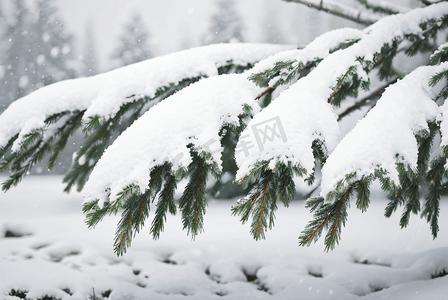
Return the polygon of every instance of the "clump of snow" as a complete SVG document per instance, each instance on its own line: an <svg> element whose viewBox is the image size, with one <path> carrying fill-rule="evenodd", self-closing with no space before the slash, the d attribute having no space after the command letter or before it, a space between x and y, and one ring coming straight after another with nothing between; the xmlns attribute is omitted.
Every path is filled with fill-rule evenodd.
<svg viewBox="0 0 448 300"><path fill-rule="evenodd" d="M262 90L247 80L247 74L234 74L209 78L200 81L171 96L148 111L125 131L105 152L97 164L84 188L87 202L99 199L106 201L110 189L110 198L112 202L125 187L135 183L143 191L147 188L151 168L162 164L167 161L173 163L175 172L180 167L187 168L191 161L188 145L192 142L199 151L203 150L212 154L212 160L220 166L222 150L219 133L221 127L227 123L235 123L239 122L238 115L242 114L244 105L248 105L257 109L255 98Z"/></svg>
<svg viewBox="0 0 448 300"><path fill-rule="evenodd" d="M12 136L19 133L21 137L35 129L42 127L44 120L51 115L65 111L86 110L83 120L88 121L90 116L97 115L107 117L115 114L123 104L144 96L153 97L158 89L171 83L177 84L184 79L200 76L212 77L218 74L218 68L225 65L230 61L238 65L252 64L273 54L285 50L295 48L291 45L279 45L239 43L235 44L220 44L194 48L154 58L105 73L90 77L63 81L42 88L12 103L0 117L0 147L5 146Z"/></svg>
<svg viewBox="0 0 448 300"><path fill-rule="evenodd" d="M276 63L281 61L285 62L287 61L296 60L303 63L303 65L318 58L326 58L330 53L330 51L342 43L351 40L358 39L366 35L364 32L360 30L352 28L343 28L326 32L317 38L303 49L297 49L281 52L271 56L259 62L251 69L251 73L258 73L274 67Z"/></svg>
<svg viewBox="0 0 448 300"><path fill-rule="evenodd" d="M438 67L427 66L418 68L402 80L386 89L379 101L363 120L359 121L353 130L347 134L327 160L322 170L321 195L325 197L328 192L332 191L339 181L344 180L346 174L357 173L353 180L358 180L365 176L373 173L377 168L387 171L391 179L398 185L398 174L395 163L400 162L417 169L418 147L415 135L422 131L428 131L427 121L436 119L438 111L437 104L431 99L434 95L428 85L428 81ZM398 153L399 159L395 158Z"/></svg>

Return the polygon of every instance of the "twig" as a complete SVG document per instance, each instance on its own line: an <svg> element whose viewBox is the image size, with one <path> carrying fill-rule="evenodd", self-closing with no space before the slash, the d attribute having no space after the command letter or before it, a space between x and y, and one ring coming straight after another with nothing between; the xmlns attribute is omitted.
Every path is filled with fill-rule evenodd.
<svg viewBox="0 0 448 300"><path fill-rule="evenodd" d="M394 83L398 80L394 78L394 80L385 84L374 91L362 99L346 109L345 111L338 115L338 122L343 118L348 115L352 112L364 106L368 103L368 101L375 97L377 97L381 95L389 85Z"/></svg>
<svg viewBox="0 0 448 300"><path fill-rule="evenodd" d="M433 0L420 0L422 3L428 6L429 5L435 4L443 1L441 0L437 1Z"/></svg>
<svg viewBox="0 0 448 300"><path fill-rule="evenodd" d="M289 2L295 2L306 5L306 6L315 8L315 9L324 11L343 18L362 24L369 26L378 21L382 17L372 14L366 13L362 11L339 3L335 1L327 0L321 0L319 5L314 2L316 1L306 0L283 0Z"/></svg>
<svg viewBox="0 0 448 300"><path fill-rule="evenodd" d="M256 100L260 99L261 97L268 93L272 90L273 90L273 87L269 87L261 93L256 97Z"/></svg>

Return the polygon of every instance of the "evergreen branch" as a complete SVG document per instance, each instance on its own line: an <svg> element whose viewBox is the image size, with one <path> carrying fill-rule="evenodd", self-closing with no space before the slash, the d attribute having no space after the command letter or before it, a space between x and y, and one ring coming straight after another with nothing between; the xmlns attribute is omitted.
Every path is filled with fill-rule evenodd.
<svg viewBox="0 0 448 300"><path fill-rule="evenodd" d="M380 97L388 86L396 82L397 78L393 79L395 80L390 81L383 85L382 85L375 90L358 101L338 115L338 122L348 115L352 112L370 103L371 100Z"/></svg>
<svg viewBox="0 0 448 300"><path fill-rule="evenodd" d="M299 245L304 246L309 246L313 241L316 242L320 237L324 228L332 228L326 235L325 240L325 250L327 251L334 248L336 243L339 243L342 226L346 224L347 214L346 210L349 204L349 199L353 189L353 185L349 185L345 191L341 193L337 193L336 200L335 202L326 202L323 197L319 197L308 200L306 207L310 208L311 212L315 212L313 216L313 220L309 222L299 238Z"/></svg>
<svg viewBox="0 0 448 300"><path fill-rule="evenodd" d="M258 95L255 99L258 100L265 95L270 92L275 88L272 87L268 87L268 88Z"/></svg>
<svg viewBox="0 0 448 300"><path fill-rule="evenodd" d="M447 70L436 73L432 76L428 83L430 87L434 87L443 79L445 79L445 82L448 78L448 70ZM444 102L448 95L448 85L444 84L446 85L442 88L437 97L437 99L442 99Z"/></svg>
<svg viewBox="0 0 448 300"><path fill-rule="evenodd" d="M160 234L164 229L164 224L166 221L166 215L168 211L173 215L175 215L177 211L176 206L174 202L174 195L177 185L177 181L175 177L171 172L167 171L165 174L164 179L165 180L164 187L159 196L158 202L156 206L156 210L155 214L150 231L153 235L154 240L160 238Z"/></svg>
<svg viewBox="0 0 448 300"><path fill-rule="evenodd" d="M63 182L67 184L64 191L69 192L74 185L77 184L77 190L81 191L85 184L91 172L107 147L127 128L148 109L147 105L151 103L153 104L163 100L178 91L202 78L203 76L196 77L185 79L177 84L172 84L159 88L154 97L143 97L123 104L116 114L107 119L98 115L90 117L90 121L85 125L84 130L86 134L86 140L77 153L74 162L69 171L64 177ZM134 98L134 96L130 96L127 98Z"/></svg>
<svg viewBox="0 0 448 300"><path fill-rule="evenodd" d="M274 67L261 72L252 74L248 79L254 82L259 86L268 88L257 96L256 99L259 99L267 94L267 99L265 99L264 107L268 106L270 102L269 96L278 86L287 84L293 81L296 81L303 77L307 76L311 72L313 68L317 66L323 58L316 57L314 60L306 62L299 62L296 60L292 60L284 62L282 61L276 62ZM345 49L357 43L361 39L357 38L358 39L349 39L340 43L333 48L329 49L329 54Z"/></svg>
<svg viewBox="0 0 448 300"><path fill-rule="evenodd" d="M289 2L295 2L335 15L367 26L371 25L381 18L375 15L369 14L363 12L331 0L320 0L320 3L318 5L315 1L305 0L283 0Z"/></svg>
<svg viewBox="0 0 448 300"><path fill-rule="evenodd" d="M146 97L136 98L134 94L126 98L134 100L124 103L116 114L107 118L98 115L89 117L90 121L85 125L83 130L86 134L86 140L77 153L74 161L69 171L64 177L63 182L67 184L64 191L69 192L74 185L77 184L77 190L81 191L85 184L91 172L107 147L127 128L147 110L149 109L148 105L154 104L163 100L172 95L178 91L205 77L202 75L184 79L177 84L171 83L166 86L158 88L154 97ZM239 73L251 68L252 64L241 65L228 61L226 64L218 68L218 74Z"/></svg>
<svg viewBox="0 0 448 300"><path fill-rule="evenodd" d="M344 99L348 96L357 97L359 87L361 86L365 89L368 89L369 81L365 81L361 78L359 76L357 72L357 66L350 66L346 73L338 77L337 80L336 86L333 87L333 92L328 98L327 102L332 104L334 106L339 107Z"/></svg>
<svg viewBox="0 0 448 300"><path fill-rule="evenodd" d="M407 227L409 223L410 217L411 212L417 214L420 210L420 202L419 183L419 179L412 169L408 168L405 168L403 164L398 164L397 169L399 171L399 175L401 187L399 190L399 194L401 192L403 198L404 206L404 210L400 219L400 224L401 228Z"/></svg>
<svg viewBox="0 0 448 300"><path fill-rule="evenodd" d="M409 225L410 213L417 214L421 210L420 201L420 194L419 190L422 183L422 177L424 179L428 166L431 148L438 127L435 122L428 122L429 132L422 132L416 135L418 147L417 170L413 170L409 167L401 163L397 163L397 169L399 173L400 187L395 193L395 195L390 195L391 201L387 206L385 216L390 217L392 213L396 210L398 205L404 204L404 211L400 220L400 226L403 228Z"/></svg>
<svg viewBox="0 0 448 300"><path fill-rule="evenodd" d="M371 10L376 13L381 13L391 15L401 13L404 11L410 10L409 9L387 2L373 3L367 0L356 0L359 2L364 5L367 9Z"/></svg>
<svg viewBox="0 0 448 300"><path fill-rule="evenodd" d="M355 187L357 195L357 200L356 204L358 209L359 209L363 212L365 212L369 206L370 202L370 185L374 177L373 175L369 175L371 176L364 177L359 181L355 185Z"/></svg>
<svg viewBox="0 0 448 300"><path fill-rule="evenodd" d="M428 193L425 197L425 201L421 215L422 218L426 218L427 221L430 225L432 235L434 239L437 237L439 229L438 223L439 213L440 208L439 207L441 193L444 187L443 184L443 180L446 175L445 164L446 166L446 158L444 155L440 155L432 161L431 166L426 176L426 180L430 183L428 189Z"/></svg>
<svg viewBox="0 0 448 300"><path fill-rule="evenodd" d="M251 232L255 240L264 239L265 237L264 233L267 229L267 223L265 213L269 211L268 206L267 208L267 203L269 199L267 199L272 172L267 172L266 177L265 175L260 184L262 188L262 195L257 199L261 199L261 201L258 201L254 204L258 204L255 209L254 215L254 219L251 225Z"/></svg>
<svg viewBox="0 0 448 300"><path fill-rule="evenodd" d="M331 54L336 52L337 51L346 49L355 44L359 41L362 40L358 38L356 39L349 39L341 43L335 47L331 49L330 49L329 53Z"/></svg>
<svg viewBox="0 0 448 300"><path fill-rule="evenodd" d="M203 216L205 213L207 203L206 200L206 183L208 174L212 171L213 166L207 164L207 155L204 151L200 154L196 152L193 148L190 148L190 152L192 157L192 161L188 167L187 175L191 178L190 179L179 202L179 208L182 213L183 229L187 229L187 234L191 233L193 240L203 229Z"/></svg>
<svg viewBox="0 0 448 300"><path fill-rule="evenodd" d="M269 167L269 162L264 161L257 164L247 177L239 182L243 184L249 184L253 182L257 182L248 195L237 202L237 205L232 207L232 215L237 216L241 216L240 221L245 224L252 214L251 233L255 240L264 239L266 231L274 226L275 214L278 208L277 203L278 198L287 208L294 197L296 190L293 175L304 176L307 171L299 166L293 166L290 162L286 164L282 162L278 162L272 171Z"/></svg>
<svg viewBox="0 0 448 300"><path fill-rule="evenodd" d="M133 238L143 228L145 221L149 216L151 198L150 194L150 190L146 190L142 195L138 186L130 185L120 193L116 202L121 202L122 203L123 210L120 221L119 221L115 235L114 246L114 252L119 256L124 254L130 246Z"/></svg>
<svg viewBox="0 0 448 300"><path fill-rule="evenodd" d="M84 111L80 111L67 121L63 126L58 129L57 136L60 136L59 140L55 138L56 142L55 142L53 147L51 147L52 151L47 167L51 170L54 166L58 158L59 154L63 151L67 144L69 137L71 137L81 125L81 122Z"/></svg>
<svg viewBox="0 0 448 300"><path fill-rule="evenodd" d="M115 202L113 205L109 202L105 202L102 208L98 205L99 201L100 200L96 200L91 202L83 204L83 208L82 209L85 216L86 216L85 221L89 229L93 228L103 219L106 214L116 214L121 207L121 202Z"/></svg>
<svg viewBox="0 0 448 300"><path fill-rule="evenodd" d="M166 162L162 165L159 165L152 168L150 172L150 179L149 184L148 186L151 191L151 195L154 202L154 199L160 191L162 189L162 185L165 178L169 174L172 167L171 163Z"/></svg>
<svg viewBox="0 0 448 300"><path fill-rule="evenodd" d="M440 63L448 61L448 44L446 43L441 45L440 45L438 49L430 56L430 65L439 65Z"/></svg>
<svg viewBox="0 0 448 300"><path fill-rule="evenodd" d="M246 223L250 216L254 206L256 200L260 197L260 193L256 192L254 188L249 195L238 201L236 206L232 206L231 210L233 216L241 215L241 217L240 221L244 224Z"/></svg>
<svg viewBox="0 0 448 300"><path fill-rule="evenodd" d="M443 0L420 0L422 3L428 6L434 4L439 3L445 1Z"/></svg>
<svg viewBox="0 0 448 300"><path fill-rule="evenodd" d="M16 134L16 135L12 137L4 147L0 147L0 172L7 171L9 166L9 163L7 163L6 156L11 150L12 147L15 141L18 139L19 135L20 134Z"/></svg>
<svg viewBox="0 0 448 300"><path fill-rule="evenodd" d="M23 136L20 142L20 147L17 151L11 152L13 143L19 136L18 134L12 139L8 143L2 150L3 157L0 165L1 171L9 169L12 174L9 179L2 184L2 188L5 192L12 187L17 185L21 180L32 168L37 162L42 160L45 155L51 153L48 165L48 169L52 169L60 153L64 148L70 136L72 136L80 125L80 121L84 111L67 112L69 111L52 115L45 120L45 124L42 128L33 129L30 133ZM58 123L63 125L58 127ZM50 127L56 129L49 130Z"/></svg>
<svg viewBox="0 0 448 300"><path fill-rule="evenodd" d="M255 82L257 86L264 87L271 87L274 89L281 85L287 84L294 80L296 81L300 78L305 76L323 59L317 58L313 60L308 62L305 65L301 62L297 62L297 60L292 60L284 62L283 61L277 62L273 68L266 70L262 72L252 74L247 78L251 81ZM275 82L270 82L275 79Z"/></svg>
<svg viewBox="0 0 448 300"><path fill-rule="evenodd" d="M371 66L369 64L369 70L378 69L378 78L382 81L391 78L398 77L392 63L394 58L398 51L398 46L402 39L397 37L391 41L391 45L387 43L383 45L379 53L375 53L373 59Z"/></svg>
<svg viewBox="0 0 448 300"><path fill-rule="evenodd" d="M251 69L253 66L253 64L248 63L245 65L238 64L234 64L232 61L228 61L227 64L218 68L218 73L219 75L226 74L238 74L242 73L247 70Z"/></svg>

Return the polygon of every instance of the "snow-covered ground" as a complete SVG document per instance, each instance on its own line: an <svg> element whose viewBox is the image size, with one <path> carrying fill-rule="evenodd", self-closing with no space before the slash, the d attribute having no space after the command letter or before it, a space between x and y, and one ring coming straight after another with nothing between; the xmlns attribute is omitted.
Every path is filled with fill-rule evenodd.
<svg viewBox="0 0 448 300"><path fill-rule="evenodd" d="M192 241L183 230L179 216L169 217L165 231L157 241L152 240L145 229L135 239L129 252L119 259L114 255L112 246L115 228L119 217L108 217L93 230L88 230L83 222L81 207L82 197L78 194L65 195L62 191L61 177L27 177L18 187L0 196L0 299L20 299L9 295L13 291L28 291L26 299L37 299L47 295L60 299L145 299L197 299L314 299L448 299L448 276L441 276L448 271L448 198L441 202L439 239L432 240L428 224L414 215L408 228L400 230L398 225L399 213L387 220L382 215L386 202L384 196L377 192L368 211L363 214L352 205L347 226L343 231L341 244L331 253L324 252L322 242L307 248L298 247L297 237L311 216L301 201L294 202L289 209L279 208L276 225L264 241L253 242L247 225L242 226L237 218L230 215L230 207L236 200L216 202L211 198L205 219L205 232ZM12 234L23 237L5 237Z"/></svg>

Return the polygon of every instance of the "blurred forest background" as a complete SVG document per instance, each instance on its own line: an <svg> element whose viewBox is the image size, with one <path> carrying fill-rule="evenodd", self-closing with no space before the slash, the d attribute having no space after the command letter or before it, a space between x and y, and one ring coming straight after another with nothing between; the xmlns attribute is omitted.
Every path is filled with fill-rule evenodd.
<svg viewBox="0 0 448 300"><path fill-rule="evenodd" d="M277 0L216 0L212 1L192 0L143 1L137 0L123 0L111 2L104 0L0 0L0 114L15 100L25 96L35 90L58 81L93 75L168 53L207 44L245 42L294 44L299 47L307 44L321 34L329 30L348 26L357 28L361 25L293 3ZM61 162L52 170L51 174L63 174L68 170L72 159L72 154L79 148L78 141L83 133L79 132L73 137L61 157ZM45 168L45 162L41 162L34 167L32 174L50 174Z"/></svg>

